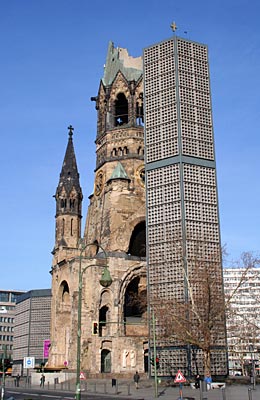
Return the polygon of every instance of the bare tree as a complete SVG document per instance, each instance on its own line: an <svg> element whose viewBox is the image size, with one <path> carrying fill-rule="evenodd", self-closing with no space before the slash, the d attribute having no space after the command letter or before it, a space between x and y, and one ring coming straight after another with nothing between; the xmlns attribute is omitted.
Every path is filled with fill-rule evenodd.
<svg viewBox="0 0 260 400"><path fill-rule="evenodd" d="M210 353L212 344L217 342L223 344L225 341L224 316L224 299L222 291L222 277L217 268L217 263L207 263L193 259L193 263L189 265L191 271L184 270L184 279L186 282L186 291L182 297L178 296L154 303L156 319L160 321L161 335L176 343L195 346L203 351L203 361L205 373L210 372L211 368L210 361Z"/></svg>
<svg viewBox="0 0 260 400"><path fill-rule="evenodd" d="M203 362L204 374L211 373L211 354L212 350L216 345L223 349L226 347L226 316L231 314L231 308L232 300L241 286L247 279L248 271L259 261L252 257L251 253L244 253L241 258L245 267L245 270L237 284L225 299L224 294L221 260L222 256L220 252L216 252L206 259L202 255L205 253L197 251L195 254L182 264L183 280L179 287L184 287L184 291L181 295L177 292L169 298L165 297L161 294L159 289L155 295L153 294L151 301L151 306L154 311L157 322L157 337L164 338L169 342L184 345L190 345L203 351Z"/></svg>

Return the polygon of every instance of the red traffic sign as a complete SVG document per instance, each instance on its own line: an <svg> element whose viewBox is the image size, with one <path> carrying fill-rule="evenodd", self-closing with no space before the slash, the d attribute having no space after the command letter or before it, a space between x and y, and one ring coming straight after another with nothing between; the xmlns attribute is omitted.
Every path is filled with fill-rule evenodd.
<svg viewBox="0 0 260 400"><path fill-rule="evenodd" d="M180 370L179 369L175 377L174 382L175 383L182 383L186 382L186 379Z"/></svg>
<svg viewBox="0 0 260 400"><path fill-rule="evenodd" d="M83 373L85 372L80 372L80 380L85 380L86 378L85 374Z"/></svg>

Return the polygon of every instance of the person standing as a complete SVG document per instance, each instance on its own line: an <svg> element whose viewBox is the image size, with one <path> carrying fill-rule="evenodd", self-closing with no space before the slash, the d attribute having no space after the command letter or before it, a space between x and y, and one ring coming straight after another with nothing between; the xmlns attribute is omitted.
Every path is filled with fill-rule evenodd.
<svg viewBox="0 0 260 400"><path fill-rule="evenodd" d="M195 378L195 387L196 389L200 388L200 381L201 379L199 374L197 374Z"/></svg>
<svg viewBox="0 0 260 400"><path fill-rule="evenodd" d="M45 381L45 377L44 374L42 374L40 380L40 387L43 387L44 388Z"/></svg>
<svg viewBox="0 0 260 400"><path fill-rule="evenodd" d="M134 375L134 381L136 389L138 389L139 385L140 375L139 376L138 371L136 371L136 373Z"/></svg>
<svg viewBox="0 0 260 400"><path fill-rule="evenodd" d="M207 390L210 390L211 388L212 378L210 374L211 373L207 373L204 379L204 383L205 381L207 385Z"/></svg>

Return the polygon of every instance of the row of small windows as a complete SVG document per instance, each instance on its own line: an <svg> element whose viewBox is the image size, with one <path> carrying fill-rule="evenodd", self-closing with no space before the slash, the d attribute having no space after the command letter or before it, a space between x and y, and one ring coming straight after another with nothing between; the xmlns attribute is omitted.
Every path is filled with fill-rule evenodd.
<svg viewBox="0 0 260 400"><path fill-rule="evenodd" d="M111 150L111 154L112 158L114 156L123 156L128 154L129 152L128 148L126 146L122 148L121 147L117 148L113 148L112 152Z"/></svg>
<svg viewBox="0 0 260 400"><path fill-rule="evenodd" d="M0 344L0 350L13 350L13 345L5 344Z"/></svg>
<svg viewBox="0 0 260 400"><path fill-rule="evenodd" d="M14 293L10 292L0 292L0 302L14 302L14 303L16 302L18 297L19 297L19 294Z"/></svg>
<svg viewBox="0 0 260 400"><path fill-rule="evenodd" d="M10 326L0 326L0 332L13 332L14 328Z"/></svg>
<svg viewBox="0 0 260 400"><path fill-rule="evenodd" d="M129 154L129 150L126 145L125 147L113 148L113 150L111 152L111 157L122 156ZM144 155L144 150L142 146L138 147L137 152L138 155Z"/></svg>
<svg viewBox="0 0 260 400"><path fill-rule="evenodd" d="M14 323L14 318L6 317L0 317L0 322L10 323ZM1 326L0 329L1 331Z"/></svg>
<svg viewBox="0 0 260 400"><path fill-rule="evenodd" d="M60 207L66 209L67 207L67 200L65 197L63 200L63 197L60 201ZM70 210L74 210L75 206L75 199L69 199L69 208Z"/></svg>
<svg viewBox="0 0 260 400"><path fill-rule="evenodd" d="M13 336L9 335L0 335L0 340L5 341L13 341Z"/></svg>

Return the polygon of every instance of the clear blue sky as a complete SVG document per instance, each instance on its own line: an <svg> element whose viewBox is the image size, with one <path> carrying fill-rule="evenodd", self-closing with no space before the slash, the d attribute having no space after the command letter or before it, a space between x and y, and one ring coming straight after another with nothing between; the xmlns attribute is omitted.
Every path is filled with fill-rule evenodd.
<svg viewBox="0 0 260 400"><path fill-rule="evenodd" d="M1 131L1 165L2 169L0 205L2 213L0 237L1 267L0 288L26 290L51 287L50 270L54 243L55 221L55 202L53 198L57 185L68 138L67 127L71 123L74 127L74 142L84 195L83 226L84 226L89 195L92 191L95 163L96 112L90 97L97 94L109 40L113 41L116 46L125 47L133 57L141 55L144 47L168 38L172 35L170 25L173 20L178 25L177 35L207 44L209 48L219 197L222 243L227 245L230 260L239 258L240 252L247 251L260 252L260 184L259 180L260 102L260 3L256 0L222 0L218 1L170 0L93 1L83 0L2 0L0 5L1 81L0 111Z"/></svg>

